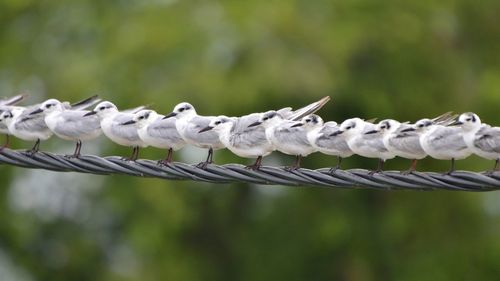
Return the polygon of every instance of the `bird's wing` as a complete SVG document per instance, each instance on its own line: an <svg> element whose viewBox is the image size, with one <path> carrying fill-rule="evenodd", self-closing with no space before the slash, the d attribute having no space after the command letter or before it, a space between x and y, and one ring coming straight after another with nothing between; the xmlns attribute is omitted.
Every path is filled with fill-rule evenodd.
<svg viewBox="0 0 500 281"><path fill-rule="evenodd" d="M279 142L294 145L310 145L307 138L307 134L302 127L289 127L296 122L288 122L291 124L285 124L276 128L274 132L274 136Z"/></svg>
<svg viewBox="0 0 500 281"><path fill-rule="evenodd" d="M89 111L71 111L65 111L61 112L59 116L60 120L55 128L55 131L60 134L68 136L78 136L87 133L92 132L99 129L100 127L99 117L95 115L83 117L84 114Z"/></svg>
<svg viewBox="0 0 500 281"><path fill-rule="evenodd" d="M101 99L99 99L97 95L95 95L90 97L72 104L68 107L75 110L82 110L88 108L93 105L101 101Z"/></svg>
<svg viewBox="0 0 500 281"><path fill-rule="evenodd" d="M304 117L310 114L314 113L320 109L330 100L330 96L326 96L318 101L296 110L292 112L289 116L285 117L286 119L293 120L299 120Z"/></svg>
<svg viewBox="0 0 500 281"><path fill-rule="evenodd" d="M40 114L35 115L31 115L23 113L19 116L19 117L14 125L17 130L30 131L42 131L48 129L44 120L44 116Z"/></svg>
<svg viewBox="0 0 500 281"><path fill-rule="evenodd" d="M175 125L176 119L174 118L168 118L166 119L158 119L154 122L149 125L147 129L148 134L153 137L156 138L167 139L180 138L180 135L179 135Z"/></svg>
<svg viewBox="0 0 500 281"><path fill-rule="evenodd" d="M26 96L27 95L21 94L15 96L3 99L0 100L0 106L5 106L14 105L18 103L23 100Z"/></svg>
<svg viewBox="0 0 500 281"><path fill-rule="evenodd" d="M474 146L482 150L487 152L491 152L500 153L500 128L498 127L483 126L480 130L476 133L474 141Z"/></svg>
<svg viewBox="0 0 500 281"><path fill-rule="evenodd" d="M467 148L467 146L463 138L461 131L463 129L456 127L446 127L442 126L429 136L428 140L436 150L461 150Z"/></svg>
<svg viewBox="0 0 500 281"><path fill-rule="evenodd" d="M262 113L255 113L247 115L237 118L234 119L234 124L231 130L231 133L242 133L250 130L251 131L253 127L248 127L253 123L259 121L262 115Z"/></svg>

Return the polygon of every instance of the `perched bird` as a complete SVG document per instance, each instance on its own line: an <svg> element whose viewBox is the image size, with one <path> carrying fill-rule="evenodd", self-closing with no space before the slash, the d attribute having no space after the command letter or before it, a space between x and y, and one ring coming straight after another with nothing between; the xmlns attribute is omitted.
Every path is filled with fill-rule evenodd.
<svg viewBox="0 0 500 281"><path fill-rule="evenodd" d="M3 99L0 100L0 114L1 114L6 111L10 111L9 114L13 115L9 118L12 118L15 111L19 111L23 108L15 106L13 106L23 100L25 97L25 95L17 95L12 97ZM6 138L6 140L4 144L0 147L0 151L4 148L9 146L10 140L10 133L8 129L8 127L5 122L0 122L0 133L5 134Z"/></svg>
<svg viewBox="0 0 500 281"><path fill-rule="evenodd" d="M83 116L91 111L86 110L65 108L63 104L56 99L49 99L41 104L38 108L30 114L41 114L45 116L44 119L45 123L52 133L53 133L62 139L76 142L76 146L74 152L70 157L79 157L83 140L84 141L91 140L96 138L101 134L101 130L99 117L95 115L87 117ZM100 100L96 98L93 102L96 103Z"/></svg>
<svg viewBox="0 0 500 281"><path fill-rule="evenodd" d="M172 162L173 151L176 151L184 147L186 143L177 130L176 125L176 120L174 117L163 119L164 116L158 114L152 110L142 110L136 113L135 113L132 119L123 123L125 125L135 124L139 137L146 145L169 150L165 159L159 161L160 164L166 164Z"/></svg>
<svg viewBox="0 0 500 281"><path fill-rule="evenodd" d="M354 153L367 158L379 158L379 163L378 168L370 173L382 172L386 160L394 158L395 154L389 151L385 146L383 142L382 134L376 130L376 126L359 118L352 118L344 121L340 126L340 130L334 134L345 134L345 139L349 147ZM386 121L392 124L391 126L399 126L399 122L392 120L384 120L379 123Z"/></svg>
<svg viewBox="0 0 500 281"><path fill-rule="evenodd" d="M342 159L352 156L354 153L349 147L345 138L345 134L340 134L336 133L341 129L335 121L330 121L323 124L325 125L316 128L310 131L307 136L310 143L314 149L322 153L329 155L337 156L338 160L337 165L331 168L329 172L333 172L340 168L341 163Z"/></svg>
<svg viewBox="0 0 500 281"><path fill-rule="evenodd" d="M455 160L465 159L472 154L472 152L464 141L464 134L462 128L458 127L441 125L442 124L435 124L430 120L421 120L418 122L421 126L417 128L417 131L421 131L420 144L426 154L433 158L441 160L451 160L451 167L447 174L452 174L455 170Z"/></svg>
<svg viewBox="0 0 500 281"><path fill-rule="evenodd" d="M384 145L397 156L411 160L411 164L409 169L402 173L407 174L414 172L416 168L417 161L426 157L427 155L420 144L420 139L422 131L421 129L429 122L433 124L446 124L455 117L451 115L451 111L432 119L421 119L414 124L402 123L399 127L395 128L388 125L387 126L383 125L378 128L384 136L383 139Z"/></svg>
<svg viewBox="0 0 500 281"><path fill-rule="evenodd" d="M489 172L492 173L498 171L500 158L500 127L493 127L487 124L481 123L479 116L471 112L460 114L456 122L451 125L461 126L463 133L463 137L466 144L473 153L483 158L490 160L495 160L495 164L493 170Z"/></svg>
<svg viewBox="0 0 500 281"><path fill-rule="evenodd" d="M24 108L19 114L13 114L13 118L9 122L9 127L8 125L9 132L17 138L28 141L36 141L32 149L28 151L31 154L38 152L40 143L41 141L46 140L52 136L52 132L45 123L45 115L41 109L40 110L40 104ZM84 109L94 104L98 99L96 95L71 105L67 102L62 102L63 108L77 110ZM49 103L45 104L49 106Z"/></svg>
<svg viewBox="0 0 500 281"><path fill-rule="evenodd" d="M233 117L219 116L211 121L209 125L200 131L204 132L211 130L215 131L218 135L220 140L228 150L241 157L250 158L256 158L255 164L246 167L255 170L260 168L262 162L262 158L268 155L274 150L274 145L266 138L266 129L263 123L267 123L274 122L278 123L285 119L298 121L305 116L313 113L320 109L325 104L329 101L330 97L324 97L318 101L298 109L294 110L288 107L276 111L273 110L262 113L254 113L238 117Z"/></svg>
<svg viewBox="0 0 500 281"><path fill-rule="evenodd" d="M133 110L120 112L114 104L108 101L103 101L96 105L96 107L91 111L82 116L93 118L92 115L97 115L100 121L102 132L111 140L119 145L133 147L132 156L126 160L135 161L138 157L140 147L146 147L147 145L139 136L137 129L133 124L123 124L128 121L129 121L134 117L134 113L140 110L144 109L144 107L139 107Z"/></svg>
<svg viewBox="0 0 500 281"><path fill-rule="evenodd" d="M202 148L208 148L208 155L206 161L200 163L196 166L204 169L213 162L213 151L224 148L224 146L220 140L218 134L214 131L207 131L200 133L200 131L209 125L212 120L216 118L215 116L204 116L198 115L194 107L186 101L175 106L172 112L163 117L165 119L175 117L176 121L176 127L178 132L187 144Z"/></svg>
<svg viewBox="0 0 500 281"><path fill-rule="evenodd" d="M292 170L300 168L300 163L302 158L316 151L314 147L309 143L307 136L310 131L323 125L323 120L318 115L312 114L302 118L300 122L289 120L283 120L275 126L270 126L266 128L266 135L269 141L274 145L275 149L283 153L296 156L296 159L293 165L287 169ZM267 123L263 124L272 124L271 122Z"/></svg>

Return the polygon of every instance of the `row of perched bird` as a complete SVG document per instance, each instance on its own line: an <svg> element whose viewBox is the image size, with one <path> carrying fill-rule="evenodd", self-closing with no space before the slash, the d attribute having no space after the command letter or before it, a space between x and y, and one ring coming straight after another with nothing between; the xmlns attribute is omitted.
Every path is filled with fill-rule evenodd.
<svg viewBox="0 0 500 281"><path fill-rule="evenodd" d="M474 153L484 158L495 160L494 172L498 169L500 154L500 128L483 124L475 113L464 113L458 116L446 113L433 119L422 119L413 124L387 119L376 123L356 118L346 120L340 124L331 121L326 123L315 113L329 101L329 96L297 110L286 108L236 117L199 115L191 104L184 102L175 106L172 112L166 115L161 115L143 106L132 109L121 111L110 101L101 101L96 95L75 104L51 99L36 105L25 107L15 105L25 97L21 95L0 100L0 132L7 135L6 147L9 142L9 135L28 141L37 141L29 153L37 153L41 141L47 140L54 134L63 139L77 142L73 157L79 157L83 141L94 139L102 133L115 143L133 148L132 161L137 160L140 147L151 146L168 150L168 154L159 164L171 163L173 153L187 144L208 149L208 158L197 166L204 168L212 162L214 150L226 148L240 157L256 158L255 164L247 167L259 170L263 157L276 150L297 157L290 169L299 169L301 158L317 151L338 157L338 163L332 170L340 169L341 159L355 154L370 158L379 158L379 164L375 172L382 171L384 162L397 156L413 160L409 172L415 171L417 161L428 156L437 159L453 161L450 173L454 171L454 161L465 158ZM85 110L96 104L93 110Z"/></svg>

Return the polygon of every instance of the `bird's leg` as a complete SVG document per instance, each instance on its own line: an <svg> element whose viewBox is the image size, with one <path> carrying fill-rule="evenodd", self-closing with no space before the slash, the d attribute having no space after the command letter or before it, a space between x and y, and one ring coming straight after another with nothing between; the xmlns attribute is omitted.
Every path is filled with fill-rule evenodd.
<svg viewBox="0 0 500 281"><path fill-rule="evenodd" d="M455 170L455 160L453 157L451 160L451 167L449 171L444 174L446 175L451 175Z"/></svg>
<svg viewBox="0 0 500 281"><path fill-rule="evenodd" d="M293 166L291 166L287 168L286 169L286 170L291 171L299 169L300 167L302 156L297 154L296 159L292 165Z"/></svg>
<svg viewBox="0 0 500 281"><path fill-rule="evenodd" d="M338 156L337 159L338 157L337 165L333 167L329 170L329 173L332 174L336 172L336 171L340 169L342 160L342 157Z"/></svg>
<svg viewBox="0 0 500 281"><path fill-rule="evenodd" d="M40 142L40 138L39 140L38 138L31 150L28 150L27 153L31 156L32 156L39 151Z"/></svg>
<svg viewBox="0 0 500 281"><path fill-rule="evenodd" d="M6 140L3 146L2 144L2 147L0 147L0 151L4 149L5 148L9 147L10 142L10 138L9 134L4 135L6 136Z"/></svg>
<svg viewBox="0 0 500 281"><path fill-rule="evenodd" d="M78 158L80 157L80 153L82 144L81 140L77 140L75 149L73 154L71 155L67 155L68 158Z"/></svg>
<svg viewBox="0 0 500 281"><path fill-rule="evenodd" d="M385 162L383 159L379 159L378 164L378 165L377 169L370 172L369 171L369 175L372 175L376 173L383 173L384 166Z"/></svg>
<svg viewBox="0 0 500 281"><path fill-rule="evenodd" d="M140 147L139 146L135 146L133 151L133 155L132 156L131 161L135 161L137 160L139 155L139 151Z"/></svg>
<svg viewBox="0 0 500 281"><path fill-rule="evenodd" d="M485 173L487 175L492 175L496 172L499 171L499 167L497 166L499 166L500 158L498 158L495 160L495 164L493 169L492 170Z"/></svg>
<svg viewBox="0 0 500 281"><path fill-rule="evenodd" d="M158 163L160 165L167 165L167 164L172 162L173 149L171 148L169 148L166 156L163 160L159 160Z"/></svg>
<svg viewBox="0 0 500 281"><path fill-rule="evenodd" d="M213 148L209 148L208 155L206 161L200 163L195 166L202 169L206 169L207 165L213 163Z"/></svg>
<svg viewBox="0 0 500 281"><path fill-rule="evenodd" d="M403 171L402 174L406 175L411 174L416 171L416 165L418 160L417 159L413 159L411 162L410 168L407 171Z"/></svg>
<svg viewBox="0 0 500 281"><path fill-rule="evenodd" d="M247 169L256 170L257 170L261 167L262 157L263 156L258 156L258 157L253 165L246 166Z"/></svg>

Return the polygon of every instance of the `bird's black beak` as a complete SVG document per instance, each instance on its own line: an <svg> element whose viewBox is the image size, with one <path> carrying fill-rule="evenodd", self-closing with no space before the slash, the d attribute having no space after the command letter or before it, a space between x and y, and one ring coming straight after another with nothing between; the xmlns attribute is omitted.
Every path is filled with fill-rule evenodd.
<svg viewBox="0 0 500 281"><path fill-rule="evenodd" d="M292 128L295 127L300 127L304 125L303 123L297 123L291 126Z"/></svg>
<svg viewBox="0 0 500 281"><path fill-rule="evenodd" d="M97 112L95 111L90 111L88 112L83 115L84 117L91 116L97 114Z"/></svg>
<svg viewBox="0 0 500 281"><path fill-rule="evenodd" d="M44 111L40 108L39 108L35 110L28 114L31 115L38 114L43 112Z"/></svg>
<svg viewBox="0 0 500 281"><path fill-rule="evenodd" d="M122 123L120 124L122 125L129 125L134 124L137 122L133 120L130 120Z"/></svg>
<svg viewBox="0 0 500 281"><path fill-rule="evenodd" d="M163 117L162 119L167 119L171 117L173 117L177 115L177 113L173 112L172 112L168 114Z"/></svg>
<svg viewBox="0 0 500 281"><path fill-rule="evenodd" d="M248 127L252 127L257 126L263 123L259 121L258 121L256 122L255 122L249 125Z"/></svg>
<svg viewBox="0 0 500 281"><path fill-rule="evenodd" d="M374 134L379 132L376 130L372 130L365 133L366 134Z"/></svg>
<svg viewBox="0 0 500 281"><path fill-rule="evenodd" d="M407 128L400 131L403 132L409 132L417 130L414 128Z"/></svg>
<svg viewBox="0 0 500 281"><path fill-rule="evenodd" d="M200 133L205 132L213 129L215 127L209 126L206 127L202 129L197 133Z"/></svg>
<svg viewBox="0 0 500 281"><path fill-rule="evenodd" d="M463 124L464 123L458 120L454 121L454 122L449 124L449 126L458 126Z"/></svg>
<svg viewBox="0 0 500 281"><path fill-rule="evenodd" d="M341 134L345 131L339 130L329 135L330 136L336 136Z"/></svg>

